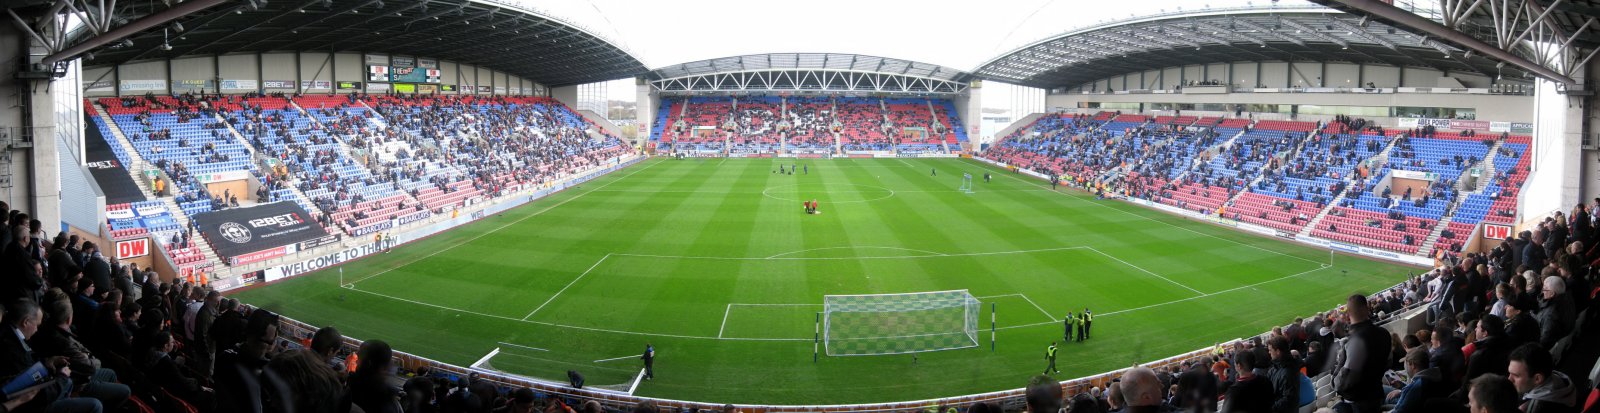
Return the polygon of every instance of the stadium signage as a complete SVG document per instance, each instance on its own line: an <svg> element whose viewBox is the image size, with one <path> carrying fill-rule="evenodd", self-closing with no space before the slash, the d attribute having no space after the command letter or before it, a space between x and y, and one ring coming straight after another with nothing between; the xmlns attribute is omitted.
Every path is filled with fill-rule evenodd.
<svg viewBox="0 0 1600 413"><path fill-rule="evenodd" d="M283 247L328 236L327 231L306 219L308 215L300 206L292 202L285 201L247 208L239 208L203 213L195 217L200 223L201 230L220 256L233 259L236 264L244 264L283 255L288 252Z"/></svg>
<svg viewBox="0 0 1600 413"><path fill-rule="evenodd" d="M135 240L119 241L116 242L116 258L121 260L149 255L150 242L148 238L133 239Z"/></svg>
<svg viewBox="0 0 1600 413"><path fill-rule="evenodd" d="M104 192L106 204L116 204L145 201L147 199L130 176L128 171L115 155L108 141L96 130L84 138L84 143L86 166L91 176Z"/></svg>
<svg viewBox="0 0 1600 413"><path fill-rule="evenodd" d="M251 90L258 89L258 82L253 79L246 79L228 80L226 79L221 82L221 89L242 90Z"/></svg>
<svg viewBox="0 0 1600 413"><path fill-rule="evenodd" d="M1512 229L1510 226L1491 224L1484 224L1483 238L1501 240L1502 240L1510 236Z"/></svg>
<svg viewBox="0 0 1600 413"><path fill-rule="evenodd" d="M113 91L114 83L110 80L101 79L82 83L85 92L108 92Z"/></svg>
<svg viewBox="0 0 1600 413"><path fill-rule="evenodd" d="M457 90L456 85L448 84L443 84L445 85L440 85L439 87L441 91L449 92L453 92Z"/></svg>
<svg viewBox="0 0 1600 413"><path fill-rule="evenodd" d="M338 83L338 89L343 90L362 89L362 82L352 82L342 81Z"/></svg>
<svg viewBox="0 0 1600 413"><path fill-rule="evenodd" d="M304 261L269 268L264 271L263 279L266 283L311 272L369 255L382 250L376 242L320 256Z"/></svg>
<svg viewBox="0 0 1600 413"><path fill-rule="evenodd" d="M479 93L491 93L493 89L492 88L491 86L490 86L481 85L477 87Z"/></svg>
<svg viewBox="0 0 1600 413"><path fill-rule="evenodd" d="M275 247L270 249L249 253L231 257L232 265L244 265L283 256L288 254L286 247Z"/></svg>
<svg viewBox="0 0 1600 413"><path fill-rule="evenodd" d="M264 80L262 83L262 87L268 89L294 89L295 87L293 81L285 80Z"/></svg>
<svg viewBox="0 0 1600 413"><path fill-rule="evenodd" d="M314 80L308 80L306 81L301 81L301 89L332 89L332 81Z"/></svg>
<svg viewBox="0 0 1600 413"><path fill-rule="evenodd" d="M173 88L184 89L199 89L212 88L214 85L211 80L178 80L173 83Z"/></svg>
<svg viewBox="0 0 1600 413"><path fill-rule="evenodd" d="M425 219L431 215L430 211L423 210L387 221L380 222L375 224L362 227L352 231L352 236L360 236L388 230L400 225L405 225ZM443 211L448 212L449 210Z"/></svg>
<svg viewBox="0 0 1600 413"><path fill-rule="evenodd" d="M167 84L166 80L123 80L119 82L119 89L124 92L139 91L163 91L167 89Z"/></svg>
<svg viewBox="0 0 1600 413"><path fill-rule="evenodd" d="M299 243L296 245L296 249L301 251L308 250L327 245L331 245L337 241L337 237L333 235L329 235L317 238Z"/></svg>
<svg viewBox="0 0 1600 413"><path fill-rule="evenodd" d="M194 175L202 184L248 179L248 172L244 170L237 170Z"/></svg>

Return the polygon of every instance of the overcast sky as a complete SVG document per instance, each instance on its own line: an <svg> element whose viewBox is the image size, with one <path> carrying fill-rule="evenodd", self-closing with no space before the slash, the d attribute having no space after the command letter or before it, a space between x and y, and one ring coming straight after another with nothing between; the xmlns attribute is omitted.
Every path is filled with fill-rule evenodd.
<svg viewBox="0 0 1600 413"><path fill-rule="evenodd" d="M1267 7L1272 0L1122 0L1109 2L1077 0L923 0L915 1L847 0L759 1L743 0L567 0L539 1L519 0L532 7L572 21L626 46L651 69L685 62L738 55L781 52L828 52L865 54L931 63L967 71L1005 52L1052 35L1109 21L1161 13L1228 7ZM1282 5L1305 5L1304 0L1282 0ZM631 89L622 93L613 85L612 96L632 95Z"/></svg>

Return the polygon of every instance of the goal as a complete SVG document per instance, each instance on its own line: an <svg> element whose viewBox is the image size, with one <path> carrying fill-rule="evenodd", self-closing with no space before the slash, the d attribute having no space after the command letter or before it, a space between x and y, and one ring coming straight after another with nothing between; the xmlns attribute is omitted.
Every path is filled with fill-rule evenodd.
<svg viewBox="0 0 1600 413"><path fill-rule="evenodd" d="M866 295L825 295L820 338L829 356L884 355L936 351L979 346L977 335L980 302L966 290Z"/></svg>

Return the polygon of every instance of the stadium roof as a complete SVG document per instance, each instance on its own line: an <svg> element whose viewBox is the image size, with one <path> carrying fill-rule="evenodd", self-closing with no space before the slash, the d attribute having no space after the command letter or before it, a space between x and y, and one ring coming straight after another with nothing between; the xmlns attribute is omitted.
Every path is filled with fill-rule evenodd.
<svg viewBox="0 0 1600 413"><path fill-rule="evenodd" d="M651 79L664 79L711 74L779 70L818 70L847 71L920 77L955 82L964 82L972 77L963 71L937 65L892 58L852 54L828 53L770 53L709 59L662 67L651 71Z"/></svg>
<svg viewBox="0 0 1600 413"><path fill-rule="evenodd" d="M981 78L1042 88L1070 87L1113 76L1174 66L1241 61L1309 61L1361 63L1426 68L1449 72L1469 72L1490 77L1522 77L1526 74L1512 66L1497 70L1495 61L1469 54L1449 44L1377 21L1318 6L1302 7L1256 7L1216 9L1152 15L1123 20L1062 33L1015 49L980 65L975 74Z"/></svg>
<svg viewBox="0 0 1600 413"><path fill-rule="evenodd" d="M1572 76L1600 51L1600 27L1594 24L1600 15L1600 2L1593 0L1540 0L1498 4L1459 0L1446 0L1435 3L1401 4L1402 8L1382 1L1360 0L1311 0L1329 7L1371 20L1406 28L1414 33L1433 36L1450 45L1482 54L1543 78L1570 86L1581 86Z"/></svg>
<svg viewBox="0 0 1600 413"><path fill-rule="evenodd" d="M130 37L132 45L115 43L92 50L95 58L86 64L97 65L243 52L309 51L366 52L436 58L482 66L555 87L632 77L648 71L636 56L593 32L548 15L513 4L484 0L279 0L268 2L230 2L191 13L177 20L177 24L150 28ZM119 18L140 19L140 13L120 13ZM144 15L161 11L153 6Z"/></svg>

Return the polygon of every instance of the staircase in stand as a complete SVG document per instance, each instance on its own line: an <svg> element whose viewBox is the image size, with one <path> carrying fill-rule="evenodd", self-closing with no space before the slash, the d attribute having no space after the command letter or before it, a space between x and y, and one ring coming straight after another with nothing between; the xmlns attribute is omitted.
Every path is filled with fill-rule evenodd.
<svg viewBox="0 0 1600 413"><path fill-rule="evenodd" d="M1322 219L1343 201L1349 193L1351 186L1353 186L1355 179L1355 174L1353 173L1345 179L1345 188L1341 191L1315 216L1310 220L1308 224L1299 234L1301 236L1310 236ZM1398 137L1390 139L1383 149L1363 161L1363 163L1378 163L1371 161L1380 160L1386 163L1388 154L1392 151L1398 141Z"/></svg>
<svg viewBox="0 0 1600 413"><path fill-rule="evenodd" d="M131 145L129 140L102 105L97 103L93 106L98 117L105 123L114 138L110 144L121 146L123 150L131 159L134 164L127 168L130 176L142 192L162 201L167 208L169 213L181 228L190 228L190 219L181 207L177 204L175 196L157 196L151 187L138 175L141 170L156 169L154 164L147 162L139 152ZM198 249L207 262L214 263L222 263L219 257L209 244L203 240L189 243ZM165 242L159 237L155 237L157 242ZM176 184L169 180L169 188Z"/></svg>

